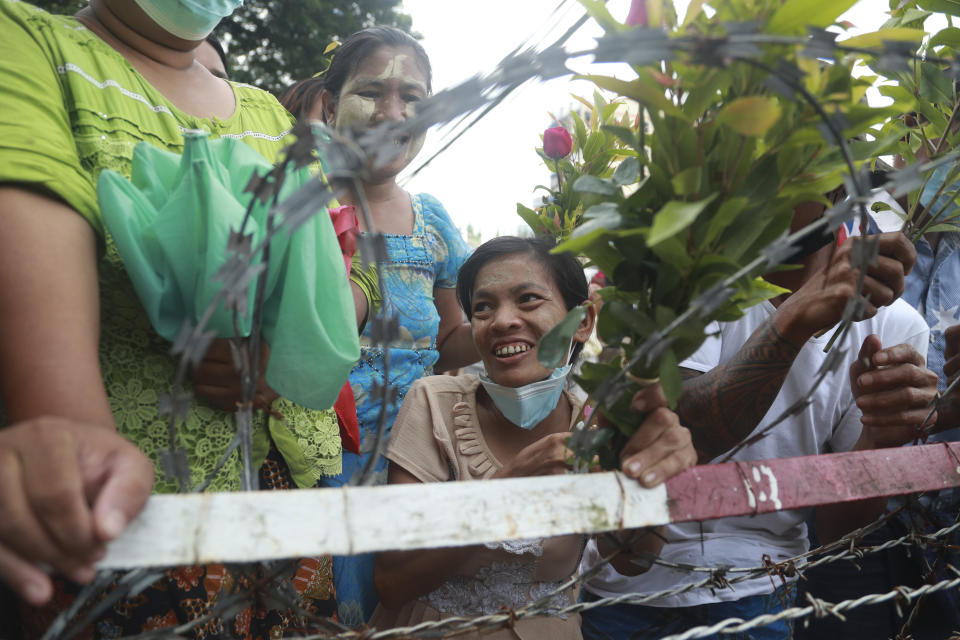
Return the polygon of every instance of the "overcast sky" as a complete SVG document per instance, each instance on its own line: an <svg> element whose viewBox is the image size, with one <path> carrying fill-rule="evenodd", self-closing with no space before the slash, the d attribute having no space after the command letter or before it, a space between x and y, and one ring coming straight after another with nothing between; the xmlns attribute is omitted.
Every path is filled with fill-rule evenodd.
<svg viewBox="0 0 960 640"><path fill-rule="evenodd" d="M532 191L537 184L549 184L549 172L533 149L540 145L539 136L550 123L548 112L563 113L574 103L569 94L592 96L592 85L563 78L546 83L527 83L465 134L445 152L404 185L412 192L429 192L439 198L463 233L469 223L482 233L484 241L496 235L511 234L525 226L516 213L516 202L531 205L538 196ZM478 73L488 74L504 56L523 43L552 41L581 15L582 10L576 1L546 0L485 0L479 3L460 0L403 0L404 10L413 18L413 29L420 33L434 70L433 85L435 92L454 85ZM887 3L876 0L862 0L843 17L863 30L876 29L885 19L882 9ZM589 47L602 30L591 21L573 39L571 47ZM437 150L445 131L433 129L413 167ZM625 19L630 0L612 0L607 4L614 17ZM687 0L677 0L680 15L684 14Z"/></svg>

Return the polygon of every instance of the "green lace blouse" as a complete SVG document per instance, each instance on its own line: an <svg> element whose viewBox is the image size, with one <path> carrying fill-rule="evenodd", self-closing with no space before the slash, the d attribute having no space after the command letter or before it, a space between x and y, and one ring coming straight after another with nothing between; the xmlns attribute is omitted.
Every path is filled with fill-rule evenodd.
<svg viewBox="0 0 960 640"><path fill-rule="evenodd" d="M0 0L0 151L0 183L16 183L65 201L90 223L101 241L99 268L101 317L100 355L103 378L118 429L157 463L159 451L167 447L167 425L157 410L159 395L172 389L176 363L168 354L170 344L155 334L137 298L110 237L104 231L97 204L95 185L100 171L107 167L129 176L133 147L142 140L171 151L182 152L184 129L204 129L214 137L228 136L244 141L271 161L290 141L291 117L268 92L231 82L237 108L230 118L197 118L181 112L146 81L120 54L72 17L55 16L17 0ZM299 486L310 486L321 476L339 473L341 449L338 424L333 411L315 412L281 399L272 406L277 417L256 416L255 453L260 464L269 447L268 431L284 456ZM178 431L177 444L186 450L193 484L199 484L213 469L235 433L234 416L194 403ZM237 490L240 485L240 460L236 451L210 485L212 490ZM158 464L155 489L159 493L176 491L176 483L165 477Z"/></svg>

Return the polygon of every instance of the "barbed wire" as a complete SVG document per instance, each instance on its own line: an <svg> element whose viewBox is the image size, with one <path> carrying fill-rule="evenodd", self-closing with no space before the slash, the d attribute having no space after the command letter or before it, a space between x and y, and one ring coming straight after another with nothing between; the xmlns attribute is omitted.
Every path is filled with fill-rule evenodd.
<svg viewBox="0 0 960 640"><path fill-rule="evenodd" d="M392 142L400 136L421 134L433 126L453 122L475 112L486 113L517 87L532 79L546 80L568 74L567 59L592 54L597 61L644 62L688 55L695 60L709 50L717 60L761 66L750 48L762 44L800 46L827 60L846 49L816 30L807 38L773 37L751 32L749 24L721 39L682 37L669 39L656 30L642 29L601 37L594 49L569 53L561 47L568 34L540 51L515 49L490 75L470 79L425 101L415 117L401 123L389 122L356 134L297 126L298 139L271 175L252 179L247 188L253 195L247 217L255 202L270 203L266 238L253 248L240 227L222 272L224 287L213 305L223 302L237 314L245 313L248 288L262 271L253 260L265 265L271 237L292 231L337 196L337 184L349 183L357 195L368 234L358 244L364 262L379 267L386 259L384 240L375 230L362 186L368 167L390 162L400 149ZM655 559L656 564L687 572L707 574L701 581L654 593L631 593L556 608L547 597L525 606L486 616L453 617L390 630L344 629L331 620L312 620L322 631L301 638L323 638L381 640L403 637L432 638L500 628L530 617L567 615L622 603L639 604L704 588L731 588L739 582L765 576L794 579L810 568L839 561L851 561L898 546L927 547L956 532L960 522L927 534L914 531L876 546L861 546L857 541L892 517L891 513L837 541L781 562L743 568L686 566ZM835 228L858 212L864 221L870 193L864 174L857 172L840 122L820 109L833 145L840 147L849 170L848 185L852 197L828 210L816 224L772 242L761 255L733 275L704 292L668 326L650 336L635 352L631 362L597 394L599 402L611 406L624 390L623 374L642 359L652 360L670 346L671 334L690 319L706 317L729 298L738 279L770 270L792 253L807 235ZM191 395L182 390L188 365L199 361L213 337L205 328L207 316L194 326L185 326L172 351L181 358L174 391L161 400L160 412L169 416L169 449L162 455L167 476L177 479L182 491L203 490L238 446L244 451L244 489L255 489L256 472L249 457L259 320L239 362L244 382L244 403L238 415L238 433L212 474L192 489L184 451L175 446L176 424L185 418ZM708 627L696 627L669 639L678 640L742 631L780 621L841 614L852 609L894 601L909 603L931 593L957 587L960 577L912 589L905 587L831 604L808 595L808 604L746 621L732 618ZM70 637L113 600L139 593L158 573L133 573L122 578L106 597L102 590L116 580L102 573L53 624L45 637ZM230 613L261 589L272 589L274 599L296 609L295 600L281 579L292 563L273 565L251 590L231 593L203 615L203 622ZM316 149L329 164L328 171L282 203L278 193L288 166L301 167L314 160ZM745 446L801 410L815 389L838 367L844 352L836 348L818 372L810 391L768 427L737 447ZM931 162L910 166L893 175L889 188L906 192L938 165L958 160L956 151ZM371 320L374 347L388 350L398 332L397 319L379 314ZM797 69L764 67L782 91L798 92L813 105L817 102L802 90ZM550 593L554 596L581 585L612 560L615 554L603 558L598 565L563 582ZM385 444L386 415L381 413L374 438L364 443L364 451L375 461ZM844 332L862 310L862 297L848 304L838 332ZM386 407L397 393L389 383L375 386L372 395ZM862 250L851 258L854 267L868 265L874 252L868 238ZM195 621L166 631L164 637L183 637L202 622ZM914 57L914 52L885 46L877 55ZM368 484L374 480L372 462L351 483ZM258 286L254 305L262 307L263 291ZM258 563L254 571L262 571L269 563ZM160 637L150 632L132 638ZM955 566L945 567L960 576Z"/></svg>

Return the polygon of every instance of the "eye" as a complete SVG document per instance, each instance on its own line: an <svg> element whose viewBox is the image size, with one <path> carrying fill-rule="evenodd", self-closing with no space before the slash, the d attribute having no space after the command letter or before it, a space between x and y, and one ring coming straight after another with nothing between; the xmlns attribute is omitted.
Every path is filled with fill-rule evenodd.
<svg viewBox="0 0 960 640"><path fill-rule="evenodd" d="M483 301L478 301L473 304L472 313L474 315L482 314L488 312L492 309L492 305L487 302Z"/></svg>
<svg viewBox="0 0 960 640"><path fill-rule="evenodd" d="M357 91L355 95L366 98L375 99L380 96L380 92L376 90L372 89L364 89L366 90Z"/></svg>
<svg viewBox="0 0 960 640"><path fill-rule="evenodd" d="M525 292L518 297L519 304L526 304L538 302L543 300L542 296L532 292Z"/></svg>
<svg viewBox="0 0 960 640"><path fill-rule="evenodd" d="M403 97L404 101L414 103L422 101L423 98L417 94L405 94Z"/></svg>

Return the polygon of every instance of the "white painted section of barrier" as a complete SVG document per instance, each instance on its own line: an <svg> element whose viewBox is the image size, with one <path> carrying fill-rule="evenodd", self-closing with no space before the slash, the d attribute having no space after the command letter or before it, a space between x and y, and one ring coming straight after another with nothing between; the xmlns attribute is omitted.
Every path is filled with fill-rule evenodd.
<svg viewBox="0 0 960 640"><path fill-rule="evenodd" d="M469 545L501 540L608 531L669 523L666 486L646 489L617 472L482 481L261 492L152 496L143 512L110 547L98 567L113 569L181 565L209 562L242 562L328 554L345 555L386 550L401 550Z"/></svg>

